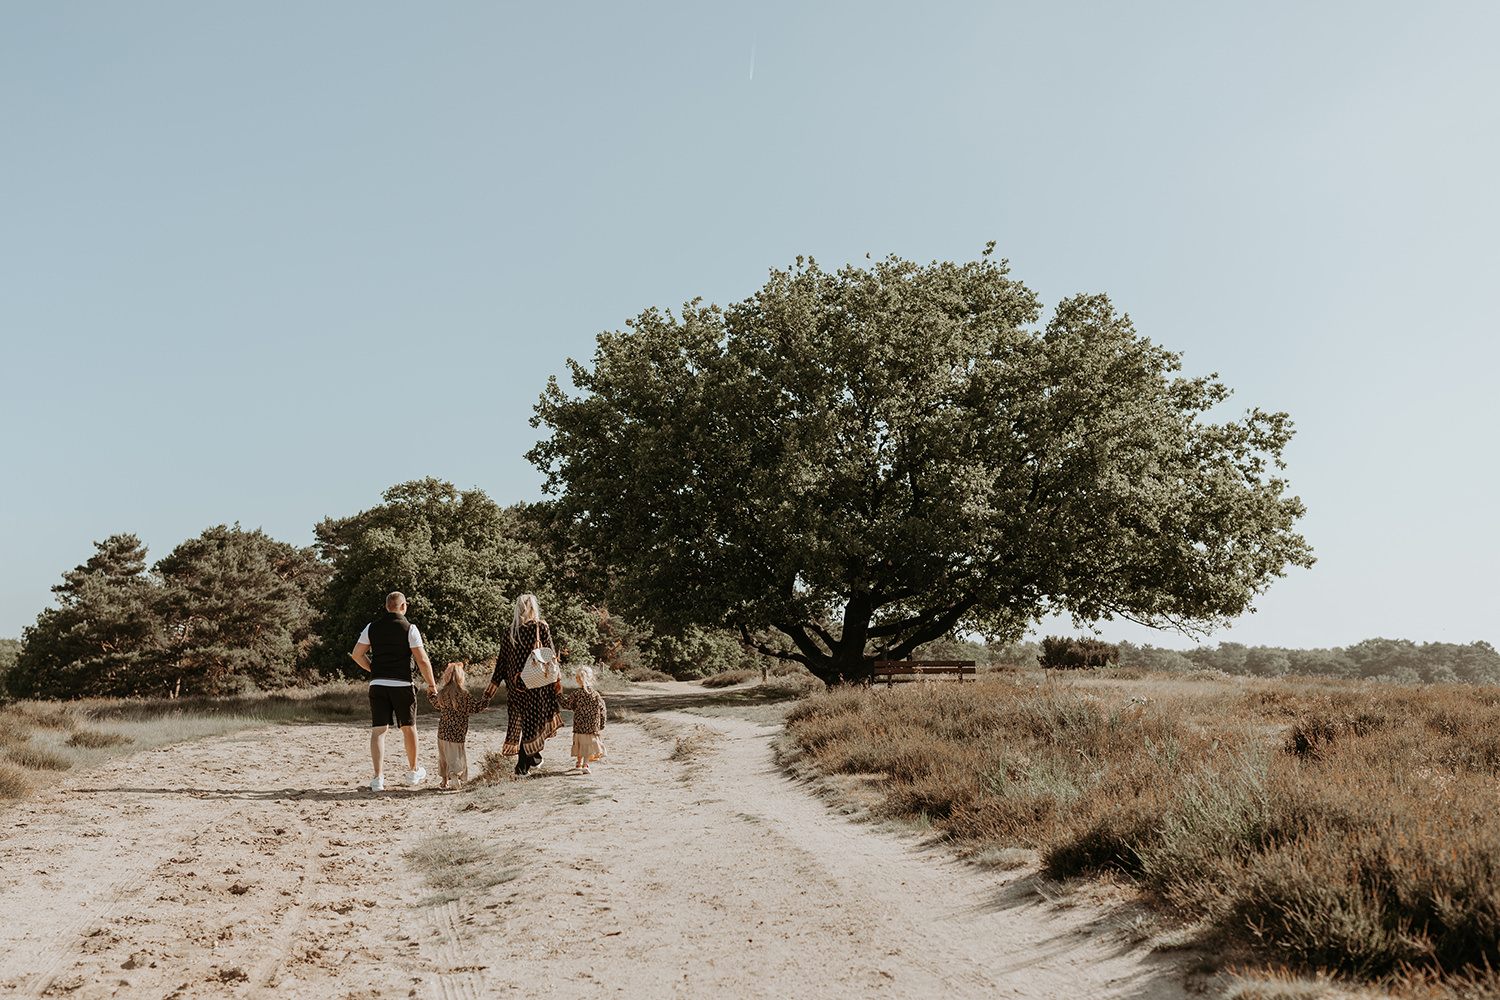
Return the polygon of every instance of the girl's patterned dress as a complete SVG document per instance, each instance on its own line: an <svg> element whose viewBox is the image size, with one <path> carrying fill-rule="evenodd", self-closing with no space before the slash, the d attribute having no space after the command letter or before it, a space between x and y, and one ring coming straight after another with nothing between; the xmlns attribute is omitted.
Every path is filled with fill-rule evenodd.
<svg viewBox="0 0 1500 1000"><path fill-rule="evenodd" d="M562 695L559 701L562 707L571 709L573 713L573 736L572 755L587 762L601 759L606 752L601 736L606 720L606 705L598 691L579 689Z"/></svg>
<svg viewBox="0 0 1500 1000"><path fill-rule="evenodd" d="M467 782L468 774L465 747L470 716L488 706L490 699L476 697L464 689L458 692L458 708L439 706L438 746L439 750L439 776L445 784L450 778Z"/></svg>
<svg viewBox="0 0 1500 1000"><path fill-rule="evenodd" d="M530 690L520 684L519 675L540 634L542 646L553 647L550 629L545 622L527 622L519 626L519 640L512 640L508 625L501 634L501 650L497 659L496 674L504 677L507 690L508 725L502 755L512 756L523 750L530 755L539 756L546 741L562 727L558 703L558 694L551 685Z"/></svg>

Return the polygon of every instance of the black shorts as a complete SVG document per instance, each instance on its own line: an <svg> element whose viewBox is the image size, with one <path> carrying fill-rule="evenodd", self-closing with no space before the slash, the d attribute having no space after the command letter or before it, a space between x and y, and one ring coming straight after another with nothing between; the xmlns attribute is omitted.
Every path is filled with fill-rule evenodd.
<svg viewBox="0 0 1500 1000"><path fill-rule="evenodd" d="M371 727L376 728L395 724L402 728L414 725L416 699L414 685L406 685L401 687L372 684L369 688L369 697L371 712Z"/></svg>

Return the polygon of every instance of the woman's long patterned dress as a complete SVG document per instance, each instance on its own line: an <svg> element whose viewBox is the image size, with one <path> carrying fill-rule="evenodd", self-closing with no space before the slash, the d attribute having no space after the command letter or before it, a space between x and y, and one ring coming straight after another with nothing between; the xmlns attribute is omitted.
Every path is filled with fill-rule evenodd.
<svg viewBox="0 0 1500 1000"><path fill-rule="evenodd" d="M530 690L520 684L519 675L540 635L542 646L551 647L553 642L550 629L545 622L529 622L519 625L519 641L512 640L508 626L503 633L500 652L497 661L496 674L504 677L508 698L508 725L501 755L512 756L523 750L528 755L539 755L546 740L556 733L562 724L556 690L550 685Z"/></svg>

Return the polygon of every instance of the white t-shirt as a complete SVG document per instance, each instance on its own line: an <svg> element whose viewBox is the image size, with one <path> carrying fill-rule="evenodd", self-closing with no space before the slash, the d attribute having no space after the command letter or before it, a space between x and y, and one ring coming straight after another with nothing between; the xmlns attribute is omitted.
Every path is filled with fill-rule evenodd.
<svg viewBox="0 0 1500 1000"><path fill-rule="evenodd" d="M410 625L408 632L409 648L414 649L423 648L423 641L418 628L414 625ZM371 686L412 686L411 683L392 679L377 678L370 681ZM370 645L369 632L369 627L368 623L357 640L357 644Z"/></svg>

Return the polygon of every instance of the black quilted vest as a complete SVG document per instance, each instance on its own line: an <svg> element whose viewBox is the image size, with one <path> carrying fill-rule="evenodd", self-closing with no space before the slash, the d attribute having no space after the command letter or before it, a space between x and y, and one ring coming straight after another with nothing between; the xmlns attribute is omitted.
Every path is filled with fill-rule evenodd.
<svg viewBox="0 0 1500 1000"><path fill-rule="evenodd" d="M368 632L370 641L371 679L395 680L410 683L412 675L412 658L409 643L409 632L410 624L403 615L384 610L380 618L370 624Z"/></svg>

